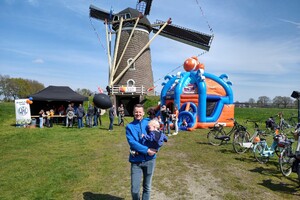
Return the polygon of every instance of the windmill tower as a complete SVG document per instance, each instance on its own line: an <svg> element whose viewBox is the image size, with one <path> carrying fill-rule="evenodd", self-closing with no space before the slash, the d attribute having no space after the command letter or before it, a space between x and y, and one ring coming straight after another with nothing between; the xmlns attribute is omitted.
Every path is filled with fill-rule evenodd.
<svg viewBox="0 0 300 200"><path fill-rule="evenodd" d="M109 71L108 89L113 97L115 105L117 106L121 104L125 105L125 114L131 115L133 106L143 100L144 95L154 95L153 84L153 74L151 64L150 44L157 35L160 35L208 51L212 40L212 36L182 27L171 25L171 20L169 19L165 21L157 21L152 25L147 18L150 12L152 0L138 0L136 9L131 8L127 8L117 13L113 13L96 7L92 5L90 7L90 17L92 17L104 21L106 26L106 37L108 53ZM113 33L115 35L114 50L113 55L111 55L111 38ZM154 34L150 40L149 36L152 31Z"/></svg>

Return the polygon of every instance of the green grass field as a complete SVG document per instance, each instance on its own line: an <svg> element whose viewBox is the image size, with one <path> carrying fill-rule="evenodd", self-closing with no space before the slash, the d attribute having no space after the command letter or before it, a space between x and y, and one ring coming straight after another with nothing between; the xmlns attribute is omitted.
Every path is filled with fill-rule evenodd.
<svg viewBox="0 0 300 200"><path fill-rule="evenodd" d="M14 103L0 103L0 124L1 128L0 137L1 143L0 148L1 152L0 169L0 199L8 200L15 199L29 200L36 199L110 199L114 200L123 199L131 199L130 192L130 165L128 161L128 152L129 148L126 140L124 127L115 126L113 132L108 132L108 117L103 115L103 126L95 128L66 128L61 125L56 125L52 128L19 128L14 126L15 120ZM231 143L217 147L209 145L206 138L207 129L198 130L191 132L181 132L176 136L171 136L167 142L158 154L157 165L153 180L153 186L152 199L273 199L300 199L299 185L296 174L292 173L289 177L283 177L279 171L277 157L273 157L267 164L258 164L250 152L240 155L233 152ZM247 119L257 120L264 122L269 116L273 116L281 110L276 109L248 108L235 108L235 116L239 122L243 122ZM293 113L297 113L297 110L284 110L285 115L289 116ZM133 119L128 117L125 122ZM249 130L252 125L247 123ZM271 142L272 137L267 140Z"/></svg>

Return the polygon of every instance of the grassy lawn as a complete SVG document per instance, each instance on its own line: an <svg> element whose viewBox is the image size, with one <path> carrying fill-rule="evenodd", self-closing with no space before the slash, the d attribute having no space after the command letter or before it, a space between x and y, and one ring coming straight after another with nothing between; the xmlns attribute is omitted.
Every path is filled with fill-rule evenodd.
<svg viewBox="0 0 300 200"><path fill-rule="evenodd" d="M0 103L0 124L1 128L0 137L1 142L0 149L1 154L0 165L0 199L90 199L131 199L130 192L130 165L128 161L128 145L126 140L124 127L115 126L112 132L106 131L109 124L107 114L102 117L103 123L102 127L80 129L74 128L66 128L61 125L56 125L52 128L18 128L14 126L15 121L14 104L10 103ZM176 136L172 136L158 154L157 165L153 181L153 199L202 199L204 196L209 199L300 199L299 185L296 174L292 173L289 177L283 177L279 171L277 157L272 157L268 163L263 165L255 161L251 152L240 155L233 153L231 143L217 147L209 145L206 138L207 129L198 130L191 132L181 132ZM264 122L269 116L273 116L281 110L275 109L241 108L236 108L235 115L238 121L243 122L247 119L253 119ZM283 110L287 116L298 111L295 110ZM132 121L129 117L124 121ZM250 129L253 124L247 124ZM272 138L268 138L271 144Z"/></svg>

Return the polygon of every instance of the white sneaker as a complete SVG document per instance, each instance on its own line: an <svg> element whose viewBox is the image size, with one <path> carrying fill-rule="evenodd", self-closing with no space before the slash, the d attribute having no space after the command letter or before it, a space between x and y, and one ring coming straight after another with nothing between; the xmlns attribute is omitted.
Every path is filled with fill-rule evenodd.
<svg viewBox="0 0 300 200"><path fill-rule="evenodd" d="M177 135L178 133L179 132L175 132L171 135Z"/></svg>
<svg viewBox="0 0 300 200"><path fill-rule="evenodd" d="M166 136L170 136L169 137L173 135L169 134Z"/></svg>

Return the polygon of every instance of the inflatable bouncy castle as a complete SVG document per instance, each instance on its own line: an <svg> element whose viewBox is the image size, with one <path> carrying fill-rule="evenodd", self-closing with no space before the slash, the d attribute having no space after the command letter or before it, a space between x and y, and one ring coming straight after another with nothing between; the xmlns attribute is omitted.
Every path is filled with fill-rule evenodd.
<svg viewBox="0 0 300 200"><path fill-rule="evenodd" d="M185 72L180 72L175 75L169 75L165 76L166 82L162 83L163 86L160 99L162 105L166 105L171 111L175 106L179 109L178 125L181 130L188 130L190 131L197 128L204 128L213 127L216 122L224 124L226 126L233 126L234 110L232 84L228 79L228 75L224 74L217 76L204 72L204 65L198 61L197 57L190 57L184 63ZM182 124L186 124L183 127Z"/></svg>

